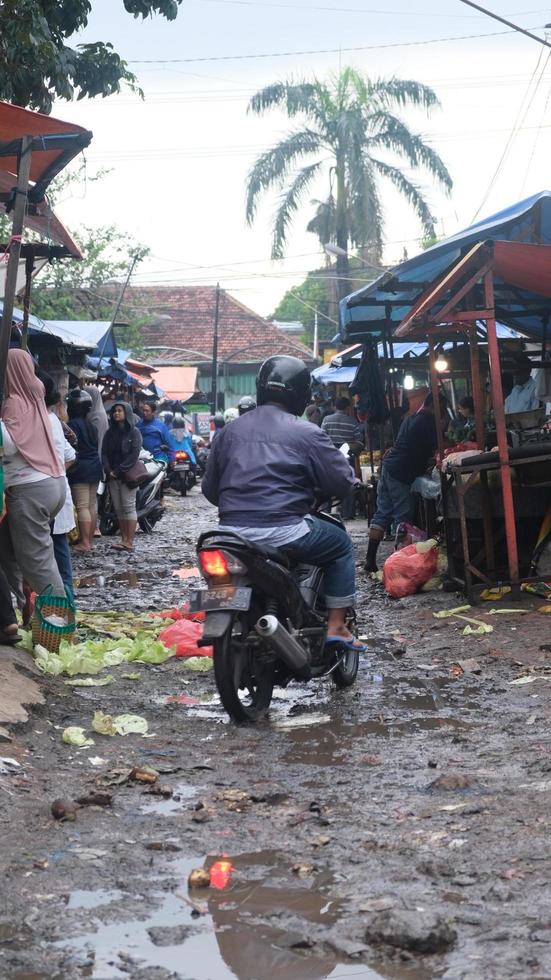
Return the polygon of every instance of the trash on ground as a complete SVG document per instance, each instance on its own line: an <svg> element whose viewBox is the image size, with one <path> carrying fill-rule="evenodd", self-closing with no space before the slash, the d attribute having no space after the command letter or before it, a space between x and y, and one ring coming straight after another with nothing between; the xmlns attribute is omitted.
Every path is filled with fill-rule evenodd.
<svg viewBox="0 0 551 980"><path fill-rule="evenodd" d="M219 859L212 864L209 870L211 887L217 890L223 890L229 885L234 868L229 859Z"/></svg>
<svg viewBox="0 0 551 980"><path fill-rule="evenodd" d="M180 619L160 632L159 639L167 648L174 648L176 657L213 657L213 647L198 647L198 641L203 637L203 626L199 623L184 619Z"/></svg>
<svg viewBox="0 0 551 980"><path fill-rule="evenodd" d="M547 605L540 606L537 611L539 613L546 614L551 613L551 604L547 604Z"/></svg>
<svg viewBox="0 0 551 980"><path fill-rule="evenodd" d="M154 768L147 766L134 767L130 772L129 778L134 781L148 784L152 784L156 783L159 777L159 772Z"/></svg>
<svg viewBox="0 0 551 980"><path fill-rule="evenodd" d="M489 634L494 631L494 627L480 620L472 618L459 614L455 614L455 618L462 620L470 624L464 628L462 635L466 636L471 635L480 635Z"/></svg>
<svg viewBox="0 0 551 980"><path fill-rule="evenodd" d="M454 616L468 611L472 608L471 605L464 605L449 609L441 610L433 613L433 617L438 619L442 619Z"/></svg>
<svg viewBox="0 0 551 980"><path fill-rule="evenodd" d="M96 790L92 790L90 793L78 798L76 802L81 806L96 806L101 807L110 806L112 803L113 796L111 792Z"/></svg>
<svg viewBox="0 0 551 980"><path fill-rule="evenodd" d="M551 680L551 678L544 675L538 674L530 674L528 675L524 675L513 680L509 682L508 681L509 685L519 686L527 684L532 683L537 680Z"/></svg>
<svg viewBox="0 0 551 980"><path fill-rule="evenodd" d="M19 762L13 758L9 757L0 757L0 774L15 774L19 775L23 772L23 768Z"/></svg>
<svg viewBox="0 0 551 980"><path fill-rule="evenodd" d="M78 674L96 675L106 667L112 667L124 662L136 662L159 664L173 656L173 651L146 631L138 630L134 639L123 637L101 640L87 640L76 645L62 640L58 652L54 653L39 645L35 646L34 651L36 665L45 674L54 675L67 674L71 676Z"/></svg>
<svg viewBox="0 0 551 980"><path fill-rule="evenodd" d="M480 594L480 597L485 601L497 601L503 598L512 591L510 586L503 586L501 587L494 587L483 590Z"/></svg>
<svg viewBox="0 0 551 980"><path fill-rule="evenodd" d="M206 672L213 669L213 664L212 657L198 656L192 656L194 657L189 657L184 660L185 667L193 671Z"/></svg>
<svg viewBox="0 0 551 980"><path fill-rule="evenodd" d="M480 674L482 669L481 666L475 658L469 658L464 660L458 660L453 664L453 668L458 668L460 673L460 674L471 673Z"/></svg>
<svg viewBox="0 0 551 980"><path fill-rule="evenodd" d="M493 608L486 611L486 615L507 614L527 614L531 612L531 609L505 608Z"/></svg>
<svg viewBox="0 0 551 980"><path fill-rule="evenodd" d="M188 877L188 886L190 889L201 888L206 888L210 886L211 880L209 871L205 869L201 868L199 869L195 869L191 871Z"/></svg>
<svg viewBox="0 0 551 980"><path fill-rule="evenodd" d="M180 694L166 697L166 704L175 703L186 705L189 706L194 706L200 704L200 700L192 696L184 694Z"/></svg>
<svg viewBox="0 0 551 980"><path fill-rule="evenodd" d="M79 804L73 800L67 799L55 799L51 805L51 812L54 818L54 819L62 821L75 821L77 812L79 808Z"/></svg>
<svg viewBox="0 0 551 980"><path fill-rule="evenodd" d="M133 681L137 681L140 680L141 674L136 672L137 673L122 673L121 676L122 679Z"/></svg>
<svg viewBox="0 0 551 980"><path fill-rule="evenodd" d="M62 733L62 741L66 744L73 745L78 747L94 745L94 741L86 736L85 729L79 726L67 726Z"/></svg>
<svg viewBox="0 0 551 980"><path fill-rule="evenodd" d="M401 598L414 594L430 579L434 577L437 571L438 557L438 544L433 538L428 541L410 545L391 554L385 562L383 570L383 584L388 594L393 598Z"/></svg>
<svg viewBox="0 0 551 980"><path fill-rule="evenodd" d="M64 682L66 685L74 687L96 687L105 686L115 681L114 675L108 674L101 678L91 677L70 679Z"/></svg>
<svg viewBox="0 0 551 980"><path fill-rule="evenodd" d="M111 736L119 735L138 734L146 734L148 731L148 721L140 715L124 714L113 716L105 713L98 709L94 714L92 725L93 730L99 734Z"/></svg>

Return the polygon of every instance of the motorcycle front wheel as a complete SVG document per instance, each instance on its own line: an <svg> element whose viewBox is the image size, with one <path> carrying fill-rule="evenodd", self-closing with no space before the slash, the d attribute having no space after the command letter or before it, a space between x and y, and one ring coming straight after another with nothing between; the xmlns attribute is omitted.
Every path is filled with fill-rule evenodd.
<svg viewBox="0 0 551 980"><path fill-rule="evenodd" d="M233 720L238 723L249 723L257 721L266 715L271 702L274 684L274 663L259 659L255 652L247 643L247 637L250 631L245 616L235 616L230 627L223 636L214 641L213 657L215 678L222 705Z"/></svg>

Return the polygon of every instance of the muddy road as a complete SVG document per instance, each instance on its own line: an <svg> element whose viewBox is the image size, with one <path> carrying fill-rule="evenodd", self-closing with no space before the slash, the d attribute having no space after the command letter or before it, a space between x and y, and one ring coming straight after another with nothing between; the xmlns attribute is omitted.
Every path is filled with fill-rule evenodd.
<svg viewBox="0 0 551 980"><path fill-rule="evenodd" d="M269 719L254 728L235 728L222 714L211 673L194 673L176 658L158 667L132 664L133 680L126 664L111 669L116 681L105 687L73 688L60 678L43 679L46 702L0 751L21 766L0 765L1 836L0 977L7 980L109 980L129 977L138 980L313 980L335 978L551 978L550 804L551 800L550 618L536 611L541 601L523 602L524 613L481 614L494 631L484 636L463 636L464 622L434 618L433 611L459 605L459 597L435 592L392 603L379 586L360 579L359 623L371 646L353 690L338 693L330 682L291 686L276 696ZM123 556L101 539L92 558L76 558L80 609L160 610L183 600L195 583L193 542L215 513L195 490L187 500L167 497L167 514L152 537L138 535L135 556ZM151 737L94 737L96 745L76 749L61 742L65 725L88 726L96 708L110 713L133 712L147 717ZM50 812L52 800L88 797L100 791L112 794L111 805L82 805L73 820L55 821ZM211 888L189 893L186 880L192 869L213 867ZM161 776L154 786L127 778L132 767L153 767ZM349 529L363 546L364 523L352 522Z"/></svg>

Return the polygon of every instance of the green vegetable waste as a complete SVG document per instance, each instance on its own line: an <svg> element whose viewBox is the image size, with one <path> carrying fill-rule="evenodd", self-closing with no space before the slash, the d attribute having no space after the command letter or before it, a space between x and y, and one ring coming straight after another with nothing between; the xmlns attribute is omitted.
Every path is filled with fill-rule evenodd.
<svg viewBox="0 0 551 980"><path fill-rule="evenodd" d="M123 714L116 716L112 716L99 710L94 713L92 724L93 730L99 734L111 736L119 735L138 734L145 735L148 731L148 723L146 719L139 715Z"/></svg>
<svg viewBox="0 0 551 980"><path fill-rule="evenodd" d="M95 744L93 740L86 737L84 728L77 726L67 726L62 733L62 741L66 744L77 746L77 747L94 745Z"/></svg>
<svg viewBox="0 0 551 980"><path fill-rule="evenodd" d="M174 648L167 649L161 641L154 638L146 631L139 630L134 638L123 637L100 640L87 640L76 645L63 640L58 653L54 653L39 645L33 649L37 667L45 674L54 675L66 674L72 676L79 674L95 675L105 668L124 663L136 662L154 664L161 664L174 655Z"/></svg>

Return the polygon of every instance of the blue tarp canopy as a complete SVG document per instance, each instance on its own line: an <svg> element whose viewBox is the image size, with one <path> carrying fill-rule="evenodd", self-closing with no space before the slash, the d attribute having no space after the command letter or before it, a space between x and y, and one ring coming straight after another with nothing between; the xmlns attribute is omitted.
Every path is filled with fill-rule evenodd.
<svg viewBox="0 0 551 980"><path fill-rule="evenodd" d="M68 329L64 328L61 323L55 324L49 321L45 321L38 317L31 314L29 316L29 332L30 336L39 334L48 335L55 337L65 345L92 351L95 345L94 342L87 340ZM12 321L20 325L23 321L24 313L20 310L14 307L12 315ZM0 300L0 317L3 311L3 302ZM69 321L66 326L72 326L74 321Z"/></svg>
<svg viewBox="0 0 551 980"><path fill-rule="evenodd" d="M392 334L408 314L416 302L432 283L436 282L476 243L488 240L518 242L536 244L551 244L551 191L543 191L474 224L460 233L450 237L379 277L376 281L344 298L340 303L341 337L346 342L360 341L370 335ZM500 288L499 280L495 281L495 311L499 320L526 335L538 339L542 339L544 319L551 314L551 300L505 284Z"/></svg>
<svg viewBox="0 0 551 980"><path fill-rule="evenodd" d="M109 358L116 357L118 352L112 323L108 321L81 321L77 320L65 321L52 320L43 322L51 328L50 332L55 333L56 329L69 332L86 341L86 346L93 344L92 356Z"/></svg>

